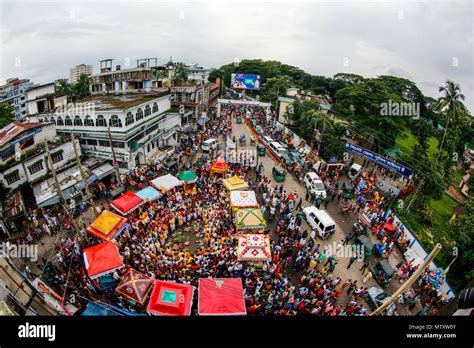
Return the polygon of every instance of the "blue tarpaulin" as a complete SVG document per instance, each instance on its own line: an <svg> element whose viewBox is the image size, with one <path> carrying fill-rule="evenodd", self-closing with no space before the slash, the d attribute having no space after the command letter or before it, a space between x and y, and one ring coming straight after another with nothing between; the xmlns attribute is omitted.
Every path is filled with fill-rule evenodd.
<svg viewBox="0 0 474 348"><path fill-rule="evenodd" d="M86 308L84 312L82 312L81 316L141 316L146 314L141 314L128 311L114 305L98 301L96 302L89 301Z"/></svg>
<svg viewBox="0 0 474 348"><path fill-rule="evenodd" d="M144 200L153 200L158 198L159 197L159 193L157 190L150 186L147 187L135 193L136 195Z"/></svg>

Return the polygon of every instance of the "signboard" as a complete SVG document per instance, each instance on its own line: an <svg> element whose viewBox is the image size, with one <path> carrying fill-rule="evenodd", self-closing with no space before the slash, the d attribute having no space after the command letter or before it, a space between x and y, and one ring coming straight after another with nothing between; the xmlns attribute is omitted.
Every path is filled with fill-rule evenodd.
<svg viewBox="0 0 474 348"><path fill-rule="evenodd" d="M240 74L232 73L231 76L231 86L229 87L236 89L242 89L259 90L260 88L261 83L261 79L259 75L247 74Z"/></svg>
<svg viewBox="0 0 474 348"><path fill-rule="evenodd" d="M412 169L407 168L400 164L373 152L362 147L346 142L345 144L345 148L347 151L351 151L374 162L375 163L396 172L397 173L406 177L410 177L413 173Z"/></svg>

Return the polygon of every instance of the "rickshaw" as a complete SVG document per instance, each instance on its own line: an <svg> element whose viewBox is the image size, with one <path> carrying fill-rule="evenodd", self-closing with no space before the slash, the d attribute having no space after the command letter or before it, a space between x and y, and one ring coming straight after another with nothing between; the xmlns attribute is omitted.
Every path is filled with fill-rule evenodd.
<svg viewBox="0 0 474 348"><path fill-rule="evenodd" d="M376 280L384 287L388 287L389 284L395 272L395 271L389 263L388 260L384 259L385 260L382 260L371 268L371 270Z"/></svg>
<svg viewBox="0 0 474 348"><path fill-rule="evenodd" d="M250 139L250 143L251 145L255 145L256 144L256 140L255 139L251 134Z"/></svg>
<svg viewBox="0 0 474 348"><path fill-rule="evenodd" d="M351 182L349 181L348 181L344 183L343 190L343 198L348 199L349 199L353 198L354 192L354 188Z"/></svg>
<svg viewBox="0 0 474 348"><path fill-rule="evenodd" d="M260 156L265 156L266 154L266 150L265 146L261 144L257 144L257 155Z"/></svg>
<svg viewBox="0 0 474 348"><path fill-rule="evenodd" d="M244 145L245 146L247 144L245 134L243 134L239 140L240 145Z"/></svg>
<svg viewBox="0 0 474 348"><path fill-rule="evenodd" d="M236 123L238 124L242 124L242 117L240 116L239 115L236 119Z"/></svg>
<svg viewBox="0 0 474 348"><path fill-rule="evenodd" d="M272 170L272 175L276 182L281 182L285 181L286 177L286 173L282 168L278 166L274 166Z"/></svg>

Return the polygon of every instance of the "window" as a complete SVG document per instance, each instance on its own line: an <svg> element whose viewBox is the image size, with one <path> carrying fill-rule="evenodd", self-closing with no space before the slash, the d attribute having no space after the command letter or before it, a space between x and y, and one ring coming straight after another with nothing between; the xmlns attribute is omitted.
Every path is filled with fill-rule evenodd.
<svg viewBox="0 0 474 348"><path fill-rule="evenodd" d="M159 111L158 104L155 102L153 105L153 109L152 111L153 113L157 113Z"/></svg>
<svg viewBox="0 0 474 348"><path fill-rule="evenodd" d="M92 127L94 126L94 123L90 115L88 115L85 117L84 124L85 126Z"/></svg>
<svg viewBox="0 0 474 348"><path fill-rule="evenodd" d="M137 121L143 118L143 112L141 108L140 107L137 111L136 116L136 121Z"/></svg>
<svg viewBox="0 0 474 348"><path fill-rule="evenodd" d="M51 122L56 125L56 122L53 116L52 118L51 116L50 121Z"/></svg>
<svg viewBox="0 0 474 348"><path fill-rule="evenodd" d="M130 112L128 112L126 118L125 122L126 126L130 125L130 124L134 123L134 118L132 113Z"/></svg>
<svg viewBox="0 0 474 348"><path fill-rule="evenodd" d="M43 161L41 160L28 167L30 175L34 174L42 170L43 170Z"/></svg>
<svg viewBox="0 0 474 348"><path fill-rule="evenodd" d="M68 116L66 116L65 119L65 125L68 126L72 126L72 121L70 117Z"/></svg>
<svg viewBox="0 0 474 348"><path fill-rule="evenodd" d="M99 127L105 127L107 126L106 121L103 115L98 115L96 122L96 126Z"/></svg>
<svg viewBox="0 0 474 348"><path fill-rule="evenodd" d="M150 116L151 114L151 109L149 105L147 105L145 109L145 117Z"/></svg>
<svg viewBox="0 0 474 348"><path fill-rule="evenodd" d="M116 115L112 115L112 116L109 123L110 127L122 127L122 123L118 116Z"/></svg>
<svg viewBox="0 0 474 348"><path fill-rule="evenodd" d="M97 146L97 140L89 139L87 141L87 145Z"/></svg>
<svg viewBox="0 0 474 348"><path fill-rule="evenodd" d="M109 141L100 140L98 141L100 146L109 147L110 145Z"/></svg>
<svg viewBox="0 0 474 348"><path fill-rule="evenodd" d="M64 123L61 117L59 116L57 119L57 125L59 126L63 126L64 124Z"/></svg>
<svg viewBox="0 0 474 348"><path fill-rule="evenodd" d="M53 153L51 156L53 164L55 164L63 160L63 156L62 151L58 151L60 152Z"/></svg>
<svg viewBox="0 0 474 348"><path fill-rule="evenodd" d="M19 175L18 170L15 171L6 175L5 174L5 178L7 182L9 185L15 182L20 180L20 176Z"/></svg>
<svg viewBox="0 0 474 348"><path fill-rule="evenodd" d="M74 119L74 126L81 126L83 125L82 122L81 118L77 115L76 115Z"/></svg>

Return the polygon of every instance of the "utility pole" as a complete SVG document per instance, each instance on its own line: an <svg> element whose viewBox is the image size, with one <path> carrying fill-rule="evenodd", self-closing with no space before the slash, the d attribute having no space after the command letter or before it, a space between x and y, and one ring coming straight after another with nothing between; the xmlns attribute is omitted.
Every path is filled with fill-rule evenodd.
<svg viewBox="0 0 474 348"><path fill-rule="evenodd" d="M63 194L61 187L57 178L56 172L51 156L48 145L45 141L45 147L48 159L49 166L54 180L57 192L60 197L61 201L63 202L64 208L69 216L70 216L72 224L76 232L76 234L79 230L79 229L75 220L71 212L70 213L70 208Z"/></svg>
<svg viewBox="0 0 474 348"><path fill-rule="evenodd" d="M121 184L120 174L119 172L118 163L116 159L115 151L113 146L111 134L110 130L110 126L108 126L108 132L109 142L112 154L113 160L113 165L115 169L116 173L117 181L120 186Z"/></svg>
<svg viewBox="0 0 474 348"><path fill-rule="evenodd" d="M325 133L326 123L326 115L327 115L326 113L323 119L323 126L320 137L320 140L318 144L318 152L319 152L322 142L324 131Z"/></svg>
<svg viewBox="0 0 474 348"><path fill-rule="evenodd" d="M86 176L85 175L78 152L76 145L74 133L72 131L71 133L71 139L75 155L76 161L78 165L81 177L84 184L85 192L86 190L86 195L85 199L89 199L89 202L93 209L93 211L96 218L98 216L98 212L88 185Z"/></svg>
<svg viewBox="0 0 474 348"><path fill-rule="evenodd" d="M386 308L397 300L407 289L413 285L413 284L421 275L433 260L442 248L441 244L437 243L427 258L422 265L418 267L418 268L406 282L386 301L379 307L375 311L370 314L370 316L380 315Z"/></svg>
<svg viewBox="0 0 474 348"><path fill-rule="evenodd" d="M313 150L316 138L316 134L317 128L318 119L316 119L313 131L313 134L311 144L311 150Z"/></svg>

